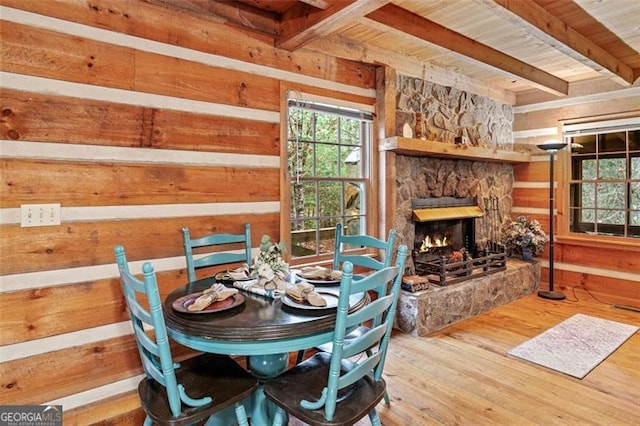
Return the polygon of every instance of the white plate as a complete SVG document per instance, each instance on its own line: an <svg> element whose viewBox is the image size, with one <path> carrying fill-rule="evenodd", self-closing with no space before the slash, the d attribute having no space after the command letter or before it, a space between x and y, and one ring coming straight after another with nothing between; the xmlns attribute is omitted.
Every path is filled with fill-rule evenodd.
<svg viewBox="0 0 640 426"><path fill-rule="evenodd" d="M297 279L307 282L314 285L325 286L336 286L340 284L341 280L340 278L336 279L329 278L321 279L308 278L304 276L301 270L296 270L292 272L294 272Z"/></svg>
<svg viewBox="0 0 640 426"><path fill-rule="evenodd" d="M214 277L217 282L226 283L232 283L236 281L247 281L251 280L256 278L254 278L249 276L249 277L239 279L235 279L231 278L228 274L229 271L222 271L215 274Z"/></svg>
<svg viewBox="0 0 640 426"><path fill-rule="evenodd" d="M323 310L336 308L338 304L339 297L337 293L333 292L326 291L320 290L315 291L322 296L328 304L325 306L313 306L305 302L299 302L293 299L285 294L281 299L282 303L290 307L298 309L311 310Z"/></svg>
<svg viewBox="0 0 640 426"><path fill-rule="evenodd" d="M324 279L320 280L316 279L310 279L300 276L299 278L303 281L307 282L314 285L325 286L335 286L340 284L341 280L339 278L338 280L332 279Z"/></svg>

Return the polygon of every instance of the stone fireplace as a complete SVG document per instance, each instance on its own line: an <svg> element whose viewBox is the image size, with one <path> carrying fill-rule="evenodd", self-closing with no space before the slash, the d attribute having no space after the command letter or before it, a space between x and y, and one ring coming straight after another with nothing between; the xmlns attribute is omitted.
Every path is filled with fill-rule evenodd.
<svg viewBox="0 0 640 426"><path fill-rule="evenodd" d="M458 246L480 251L496 251L496 242L500 241L500 226L510 217L514 174L512 164L403 155L396 154L395 158L396 168L396 227L398 244L414 247L427 231L422 230L421 225L416 226L415 215L422 212L416 212L415 200L429 200L434 203L439 203L449 198L458 199L470 198L474 200L477 213L464 218L474 224L466 226L475 230L475 238L468 232L462 232L462 237L453 237ZM540 280L540 265L537 261L523 262L509 258L503 253L501 260L489 257L490 265L470 265L478 273L460 277L452 270L450 277L430 285L428 289L413 293L403 290L400 295L396 326L406 332L423 336L439 330L448 325L483 312L536 291ZM415 274L417 266L413 256L407 259L407 272ZM462 223L456 226L463 227Z"/></svg>
<svg viewBox="0 0 640 426"><path fill-rule="evenodd" d="M439 203L448 198L459 199L469 198L474 200L477 213L460 222L470 221L474 224L466 226L475 230L475 238L468 232L462 232L462 237L453 237L458 246L480 251L496 251L495 243L500 240L499 230L503 221L509 218L512 204L513 168L511 164L396 155L396 227L398 243L414 248L424 233L435 232L440 228L424 231L415 221L417 199ZM403 290L400 295L396 326L406 332L422 336L432 333L458 321L481 313L536 291L540 280L540 264L536 262L523 262L509 258L504 253L501 261L489 257L488 274L485 265L471 265L480 273L459 277L452 271L451 277L433 284L427 289L413 293ZM408 273L416 272L417 265L413 256L407 259ZM448 233L446 223L436 226L445 228L444 233ZM460 229L465 225L459 222Z"/></svg>
<svg viewBox="0 0 640 426"><path fill-rule="evenodd" d="M407 261L406 273L421 273L422 262L438 257L444 265L451 253L463 251L463 256L487 255L497 252L501 226L511 216L514 169L512 162L491 158L495 150L510 151L513 145L512 136L513 108L509 105L503 105L491 100L410 77L399 76L397 82L396 134L406 138L392 143L399 147L393 157L396 182L394 205L395 211L393 227L397 233L397 243L414 249ZM496 273L483 273L449 281L439 279L438 284L414 293L405 290L401 292L396 326L410 334L426 335L462 319L472 316L535 291L539 285L540 265L536 262L522 262L510 259L503 253L500 261L491 260ZM403 132L416 125L416 116L420 117L421 139L412 139ZM455 154L457 150L472 150L482 147L483 154L477 158ZM429 248L426 255L419 252L427 236L434 248ZM456 146L453 139L462 137L469 146ZM452 243L449 247L434 242L445 237ZM486 272L489 265L470 265ZM428 144L441 145L430 149ZM410 149L402 149L403 143ZM468 214L459 214L466 209Z"/></svg>
<svg viewBox="0 0 640 426"><path fill-rule="evenodd" d="M427 233L433 233L435 237L445 232L451 240L451 247L445 250L434 250L435 253L449 255L449 249L459 251L462 247L469 255L478 256L479 251L496 251L496 243L500 238L499 232L502 222L510 217L512 200L511 193L513 186L513 165L505 164L463 160L450 160L426 157L415 157L403 155L396 155L397 178L396 203L396 220L395 227L399 244L405 244L415 250L418 243L422 243ZM407 260L407 267L410 272L418 273L414 255ZM433 218L442 219L435 221L428 217L419 218L419 214L426 214L424 210L433 210ZM442 204L457 204L445 208ZM443 215L459 216L447 218Z"/></svg>
<svg viewBox="0 0 640 426"><path fill-rule="evenodd" d="M513 165L500 162L461 160L424 156L396 155L396 221L393 225L399 237L399 243L413 248L416 237L414 222L414 199L430 207L437 207L454 199L472 199L479 210L470 215L473 219L471 225L475 234L474 241L467 241L463 243L467 250L472 250L474 245L484 248L500 238L496 233L502 222L510 217L512 203L513 175ZM396 83L396 135L401 136L407 126L415 129L417 125L416 116L421 118L419 132L424 140L418 142L427 145L435 141L453 144L455 138L463 138L468 141L468 146L508 151L513 149L513 106L413 77L398 75ZM413 259L409 259L408 268L415 270Z"/></svg>

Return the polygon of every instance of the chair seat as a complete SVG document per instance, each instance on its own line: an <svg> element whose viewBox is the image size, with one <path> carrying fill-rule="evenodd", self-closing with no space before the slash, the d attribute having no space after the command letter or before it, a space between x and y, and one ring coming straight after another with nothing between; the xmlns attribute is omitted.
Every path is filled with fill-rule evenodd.
<svg viewBox="0 0 640 426"><path fill-rule="evenodd" d="M224 355L203 354L181 362L176 372L177 381L183 385L187 391L189 397L196 399L209 396L213 398L212 403L201 407L189 407L183 404L183 411L179 417L173 417L168 402L166 388L154 380L146 378L140 382L138 388L139 396L146 413L154 423L170 425L182 425L191 424L205 420L212 414L222 410L251 395L258 385L256 379L229 357ZM210 396L211 390L215 390L215 394Z"/></svg>
<svg viewBox="0 0 640 426"><path fill-rule="evenodd" d="M264 394L277 405L286 409L289 414L310 425L351 425L357 422L362 416L363 411L367 412L374 408L383 398L386 387L384 380L374 381L372 377L366 376L352 386L357 387L357 392L343 396L339 395L335 415L331 421L327 421L324 416L324 408L316 410L308 410L301 407L300 402L305 399L314 402L321 394L322 390L327 384L331 354L320 352L274 379L264 383ZM343 361L342 370L349 370L353 364L347 361ZM345 399L345 404L341 404L340 397Z"/></svg>
<svg viewBox="0 0 640 426"><path fill-rule="evenodd" d="M369 327L361 325L347 334L345 337L345 343L348 343L353 340L361 336L369 330ZM333 350L333 342L329 342L322 345L316 346L316 350L323 352L331 353Z"/></svg>

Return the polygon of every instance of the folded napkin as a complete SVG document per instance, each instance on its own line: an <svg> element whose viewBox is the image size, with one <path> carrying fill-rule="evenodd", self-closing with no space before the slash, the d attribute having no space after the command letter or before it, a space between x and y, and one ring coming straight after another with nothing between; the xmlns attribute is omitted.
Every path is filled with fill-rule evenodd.
<svg viewBox="0 0 640 426"><path fill-rule="evenodd" d="M270 298L274 298L281 297L284 292L283 290L276 288L269 288L260 283L260 280L258 278L244 281L234 281L233 286L242 290L246 291L266 297Z"/></svg>
<svg viewBox="0 0 640 426"><path fill-rule="evenodd" d="M334 271L334 270L318 266L309 266L301 268L300 276L304 278L320 280L340 280L342 275L341 271Z"/></svg>
<svg viewBox="0 0 640 426"><path fill-rule="evenodd" d="M302 303L306 301L308 303L313 306L320 307L327 306L326 300L318 293L314 291L314 286L308 283L300 283L296 285L288 287L286 290L286 295L298 302Z"/></svg>
<svg viewBox="0 0 640 426"><path fill-rule="evenodd" d="M278 274L274 274L269 277L258 277L257 279L258 281L256 285L263 288L270 290L280 290L284 291L287 287L287 282L284 277Z"/></svg>
<svg viewBox="0 0 640 426"><path fill-rule="evenodd" d="M218 280L224 280L228 281L233 280L246 280L250 278L250 270L248 264L243 264L242 266L235 269L233 269L216 274L215 278Z"/></svg>
<svg viewBox="0 0 640 426"><path fill-rule="evenodd" d="M224 300L238 293L238 290L233 288L228 288L221 284L217 283L212 285L209 289L204 290L202 295L196 299L194 303L188 306L187 310L191 312L198 311L202 311L210 305L215 302Z"/></svg>

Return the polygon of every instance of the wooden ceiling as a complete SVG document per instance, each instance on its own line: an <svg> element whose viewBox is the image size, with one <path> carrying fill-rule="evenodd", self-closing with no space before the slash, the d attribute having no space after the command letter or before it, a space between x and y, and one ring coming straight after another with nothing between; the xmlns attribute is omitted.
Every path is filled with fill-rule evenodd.
<svg viewBox="0 0 640 426"><path fill-rule="evenodd" d="M573 88L581 86L583 92L607 91L640 84L640 0L287 0L145 0L153 3L201 15L207 15L274 37L274 46L287 50L309 49L334 56L370 63L387 64L402 73L477 92L490 92L495 97L513 101L517 98L553 99L572 94Z"/></svg>

